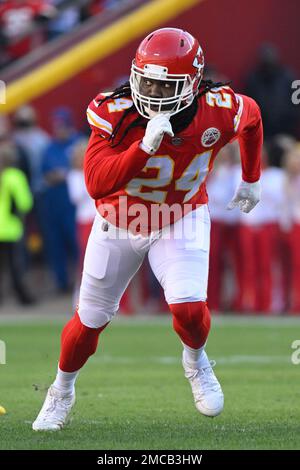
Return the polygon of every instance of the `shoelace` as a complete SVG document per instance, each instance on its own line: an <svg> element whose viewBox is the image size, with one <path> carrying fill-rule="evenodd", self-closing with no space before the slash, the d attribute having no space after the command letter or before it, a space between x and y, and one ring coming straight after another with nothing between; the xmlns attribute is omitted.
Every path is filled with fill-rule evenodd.
<svg viewBox="0 0 300 470"><path fill-rule="evenodd" d="M192 380L196 386L194 391L195 395L195 399L201 399L203 395L208 391L212 391L216 392L219 388L219 385L215 376L212 369L216 365L215 361L211 360L210 365L202 368L195 369L194 373L187 377Z"/></svg>
<svg viewBox="0 0 300 470"><path fill-rule="evenodd" d="M49 397L49 402L47 407L44 412L44 418L45 420L50 416L53 411L57 411L58 407L64 411L68 411L68 405L71 403L66 404L63 400L63 397L58 397L51 395ZM58 421L61 422L64 420L58 416L55 416Z"/></svg>

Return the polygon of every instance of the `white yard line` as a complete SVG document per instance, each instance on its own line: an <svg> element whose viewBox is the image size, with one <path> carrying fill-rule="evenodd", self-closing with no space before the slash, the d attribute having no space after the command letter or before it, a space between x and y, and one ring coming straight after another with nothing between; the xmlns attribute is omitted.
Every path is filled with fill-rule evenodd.
<svg viewBox="0 0 300 470"><path fill-rule="evenodd" d="M267 316L258 317L252 316L221 315L212 317L212 328L227 327L251 326L276 327L289 327L294 326L300 328L300 317L288 316L273 317ZM0 311L0 325L17 323L22 324L30 323L41 324L63 324L72 317L72 313L55 314L47 313L2 314ZM168 325L172 328L172 319L170 314L156 315L146 314L129 316L121 315L117 315L111 325L118 327L124 325L129 325L133 327L144 325Z"/></svg>
<svg viewBox="0 0 300 470"><path fill-rule="evenodd" d="M178 365L181 364L181 356L157 356L138 358L140 357L124 356L112 356L104 354L103 355L99 354L90 358L90 361L105 364L115 363L116 364L137 364L146 362L154 364L170 365L174 364ZM246 364L244 363L260 365L271 364L291 364L290 357L289 355L283 356L277 356L247 355L231 355L233 356L213 357L217 364L227 365L238 364Z"/></svg>

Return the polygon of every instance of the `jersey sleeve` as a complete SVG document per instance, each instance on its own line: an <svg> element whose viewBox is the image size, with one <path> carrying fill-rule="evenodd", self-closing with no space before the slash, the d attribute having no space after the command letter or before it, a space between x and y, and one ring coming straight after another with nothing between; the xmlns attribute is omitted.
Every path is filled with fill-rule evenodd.
<svg viewBox="0 0 300 470"><path fill-rule="evenodd" d="M259 180L261 172L261 160L263 140L263 128L261 115L259 107L253 99L247 96L239 94L235 94L236 106L236 112L234 118L234 131L239 141L240 151L241 155L242 175L243 180L251 183Z"/></svg>
<svg viewBox="0 0 300 470"><path fill-rule="evenodd" d="M87 115L87 119L90 126L91 130L105 139L109 137L112 133L113 129L113 125L111 117L109 115L106 103L101 104L101 100L105 98L105 94L99 94L96 98L91 101L86 111Z"/></svg>
<svg viewBox="0 0 300 470"><path fill-rule="evenodd" d="M91 197L96 200L116 192L122 188L143 169L150 156L140 148L140 140L133 142L126 150L122 150L117 147L113 149L108 142L92 132L85 156L84 165L84 171L86 187Z"/></svg>
<svg viewBox="0 0 300 470"><path fill-rule="evenodd" d="M128 97L110 98L111 93L101 93L93 100L92 100L87 109L87 119L92 130L98 135L106 139L110 137L113 132L113 130L119 121L124 111L133 105L133 101ZM108 98L103 102L102 102L104 98Z"/></svg>

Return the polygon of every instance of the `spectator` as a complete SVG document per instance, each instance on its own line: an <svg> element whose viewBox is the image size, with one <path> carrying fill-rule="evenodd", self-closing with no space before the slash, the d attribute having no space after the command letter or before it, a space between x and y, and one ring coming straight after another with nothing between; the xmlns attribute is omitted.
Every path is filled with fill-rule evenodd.
<svg viewBox="0 0 300 470"><path fill-rule="evenodd" d="M58 8L59 14L49 22L47 28L48 32L48 36L49 40L54 39L62 34L68 33L74 29L80 22L81 14L79 6L69 3L69 5L60 10L60 8L65 2L65 0L49 0L53 7Z"/></svg>
<svg viewBox="0 0 300 470"><path fill-rule="evenodd" d="M43 210L42 197L43 186L42 167L42 159L46 148L50 142L50 136L42 129L38 125L36 112L31 106L25 105L17 110L13 118L14 129L12 135L14 140L23 154L23 161L26 164L21 167L27 174L34 202L32 211L27 218L27 223L28 243L34 242L35 250L31 250L36 254L46 255L43 251L45 244L45 240L43 239L45 220L47 216Z"/></svg>
<svg viewBox="0 0 300 470"><path fill-rule="evenodd" d="M29 170L26 153L16 142L15 144L15 149L16 153L14 161L14 165L20 169L25 173L27 180L29 180ZM0 142L4 142L10 141L11 137L11 129L10 122L6 116L0 114Z"/></svg>
<svg viewBox="0 0 300 470"><path fill-rule="evenodd" d="M242 296L241 307L241 311L260 313L270 313L280 310L276 298L276 279L275 274L280 263L278 252L279 228L279 220L282 209L284 189L284 171L279 167L280 163L272 154L265 151L263 155L264 165L261 178L262 184L262 191L260 203L249 215L241 214L240 229L239 228L240 239L241 259L243 262L241 265L241 290Z"/></svg>
<svg viewBox="0 0 300 470"><path fill-rule="evenodd" d="M95 216L95 204L93 199L89 195L87 191L84 179L83 166L84 157L87 146L88 139L84 138L77 141L72 150L71 161L72 167L67 176L68 187L71 201L76 208L76 219L80 258L80 273L82 269L84 255L88 239Z"/></svg>
<svg viewBox="0 0 300 470"><path fill-rule="evenodd" d="M71 201L74 205L76 210L76 233L78 242L79 256L79 260L77 272L76 282L73 299L74 307L76 308L79 296L79 288L83 267L84 255L88 239L95 216L96 210L94 201L92 200L87 191L84 178L83 167L84 156L87 146L88 140L87 138L83 138L77 141L72 149L71 158L71 169L67 176L67 183Z"/></svg>
<svg viewBox="0 0 300 470"><path fill-rule="evenodd" d="M262 115L264 127L264 134L267 139L279 133L284 133L296 135L297 129L297 123L299 119L299 113L296 106L294 106L291 100L291 86L294 79L291 72L280 61L277 49L273 45L265 44L260 48L258 63L255 69L247 79L246 93L257 101L260 107Z"/></svg>
<svg viewBox="0 0 300 470"><path fill-rule="evenodd" d="M281 215L281 225L286 234L288 245L288 256L289 268L286 273L288 277L288 285L289 289L287 301L287 310L293 314L300 314L300 252L299 248L300 232L300 143L297 143L291 150L287 152L284 158L284 166L286 173L284 183L284 203Z"/></svg>
<svg viewBox="0 0 300 470"><path fill-rule="evenodd" d="M235 209L229 212L224 201L230 200L235 190L234 186L235 182L233 177L239 156L238 150L235 144L229 144L220 151L216 161L215 172L210 175L207 182L207 189L210 199L209 207L211 216L211 247L209 271L208 296L208 302L210 307L215 313L225 309L231 310L239 308L240 288L239 284L240 276L240 256L238 242L238 231L237 227L240 217L239 211ZM231 295L226 297L224 286L228 287L226 274L229 268L233 274L232 278L234 286L231 290Z"/></svg>
<svg viewBox="0 0 300 470"><path fill-rule="evenodd" d="M1 65L17 59L28 53L31 49L33 39L39 43L43 40L39 33L36 37L32 37L32 31L34 24L38 21L53 18L56 14L56 10L47 1L27 0L9 0L0 4L0 27L1 33L0 37L2 48L6 57L1 61Z"/></svg>
<svg viewBox="0 0 300 470"><path fill-rule="evenodd" d="M42 167L42 173L44 178L45 188L43 195L43 209L46 214L44 228L45 249L47 258L50 266L53 272L58 290L62 292L68 291L71 286L69 281L68 268L68 258L70 258L74 265L77 265L78 246L77 245L75 215L75 208L70 199L67 184L67 177L71 167L70 159L73 146L81 136L74 130L71 112L66 108L58 108L53 115L53 129L54 137L44 153Z"/></svg>
<svg viewBox="0 0 300 470"><path fill-rule="evenodd" d="M42 157L44 152L50 141L50 136L42 129L38 125L36 111L30 106L26 105L17 110L13 118L14 127L13 136L14 140L26 155L27 162L27 166L29 173L29 180L31 189L34 195L41 193L43 182L41 174Z"/></svg>
<svg viewBox="0 0 300 470"><path fill-rule="evenodd" d="M0 143L1 143L8 140L9 139L10 127L9 121L6 116L2 115L0 115Z"/></svg>
<svg viewBox="0 0 300 470"><path fill-rule="evenodd" d="M8 266L14 290L21 304L25 305L33 303L33 298L29 295L23 280L22 258L19 250L22 237L24 232L23 215L27 213L32 207L32 196L25 176L23 172L15 167L17 160L17 150L13 143L3 140L0 144L0 271L1 281L7 265Z"/></svg>

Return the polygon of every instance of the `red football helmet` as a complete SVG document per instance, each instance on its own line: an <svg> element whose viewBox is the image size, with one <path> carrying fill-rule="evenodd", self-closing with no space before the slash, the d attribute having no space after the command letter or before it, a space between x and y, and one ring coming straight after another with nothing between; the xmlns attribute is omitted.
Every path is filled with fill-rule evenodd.
<svg viewBox="0 0 300 470"><path fill-rule="evenodd" d="M190 105L198 92L199 85L203 77L204 61L204 57L202 49L197 40L189 33L180 29L172 28L163 28L150 33L141 43L137 50L135 58L132 63L130 81L133 100L137 109L141 115L148 119L157 113L167 113L174 115ZM141 94L140 89L140 84L142 76L154 80L175 82L174 95L167 98L154 98Z"/></svg>

